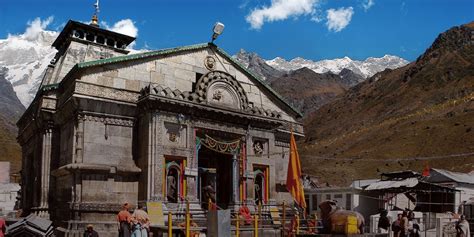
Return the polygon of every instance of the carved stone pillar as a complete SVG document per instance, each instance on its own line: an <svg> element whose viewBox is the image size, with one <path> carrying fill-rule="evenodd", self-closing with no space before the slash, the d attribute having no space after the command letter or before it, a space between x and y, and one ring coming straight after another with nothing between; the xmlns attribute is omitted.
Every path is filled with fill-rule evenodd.
<svg viewBox="0 0 474 237"><path fill-rule="evenodd" d="M48 126L44 131L42 135L42 143L41 166L41 180L40 205L38 211L38 216L45 218L49 218L49 214L48 209L49 207L48 202L49 198L50 176L51 154L52 154L51 150L52 140L52 128Z"/></svg>
<svg viewBox="0 0 474 237"><path fill-rule="evenodd" d="M82 115L78 115L77 120L77 124L75 136L76 136L75 147L75 163L82 163L83 161L83 154L84 134L84 116Z"/></svg>
<svg viewBox="0 0 474 237"><path fill-rule="evenodd" d="M232 195L234 204L235 204L239 203L240 199L239 190L239 167L238 158L236 153L234 153L232 159Z"/></svg>
<svg viewBox="0 0 474 237"><path fill-rule="evenodd" d="M162 127L162 121L159 113L151 113L150 116L149 131L148 154L148 159L147 196L148 200L159 201L164 201L163 192L163 187L162 182L163 176L163 172L165 172L164 164L163 143L162 138L164 134Z"/></svg>

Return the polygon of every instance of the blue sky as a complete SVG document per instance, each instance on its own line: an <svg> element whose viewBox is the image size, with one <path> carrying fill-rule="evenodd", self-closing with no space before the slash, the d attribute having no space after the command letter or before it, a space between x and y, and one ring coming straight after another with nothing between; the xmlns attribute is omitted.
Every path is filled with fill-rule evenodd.
<svg viewBox="0 0 474 237"><path fill-rule="evenodd" d="M474 1L470 0L157 0L137 1L115 0L100 0L100 20L112 27L121 20L130 19L128 26L139 31L135 48L159 49L208 42L211 35L211 28L216 21L224 22L226 29L215 43L231 54L235 54L240 48L257 53L268 60L278 56L288 59L299 57L315 60L330 59L347 56L353 59L363 60L368 57L380 57L386 54L398 55L408 60L414 60L429 47L438 34L454 26L474 21ZM81 21L89 21L93 11L94 0L1 0L0 15L0 39L6 38L10 34L22 34L29 23L38 17L44 20L51 16L52 20L46 28L50 30L58 30L70 19Z"/></svg>

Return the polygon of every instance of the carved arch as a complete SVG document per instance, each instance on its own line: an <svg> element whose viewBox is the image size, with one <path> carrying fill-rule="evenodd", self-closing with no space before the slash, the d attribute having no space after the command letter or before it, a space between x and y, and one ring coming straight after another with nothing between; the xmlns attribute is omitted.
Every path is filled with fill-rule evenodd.
<svg viewBox="0 0 474 237"><path fill-rule="evenodd" d="M245 91L241 85L234 77L229 74L225 72L219 71L213 71L204 75L197 81L196 85L195 92L200 102L210 102L214 99L218 99L219 95L215 93L220 92L225 94L221 96L229 95L231 100L236 100L233 105L241 109L245 110L249 108L248 98ZM229 102L222 104L225 105L230 106ZM217 97L215 98L209 98L211 97Z"/></svg>

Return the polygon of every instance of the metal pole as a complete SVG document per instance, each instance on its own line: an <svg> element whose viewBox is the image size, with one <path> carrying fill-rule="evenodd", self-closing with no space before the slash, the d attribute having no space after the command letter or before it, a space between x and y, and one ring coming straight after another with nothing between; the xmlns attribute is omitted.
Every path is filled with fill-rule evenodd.
<svg viewBox="0 0 474 237"><path fill-rule="evenodd" d="M258 216L260 220L261 214L262 209L261 211L262 208L261 203L259 203L258 206Z"/></svg>
<svg viewBox="0 0 474 237"><path fill-rule="evenodd" d="M170 211L168 214L168 237L172 237L172 214Z"/></svg>
<svg viewBox="0 0 474 237"><path fill-rule="evenodd" d="M286 213L286 204L284 200L282 206L282 210L283 208L282 213L283 211L282 216L282 236L284 237L285 235L285 229Z"/></svg>
<svg viewBox="0 0 474 237"><path fill-rule="evenodd" d="M186 199L186 208L185 225L185 233L186 237L190 237L190 220L189 205L189 201L190 200Z"/></svg>
<svg viewBox="0 0 474 237"><path fill-rule="evenodd" d="M236 228L236 237L240 237L240 215L237 215Z"/></svg>
<svg viewBox="0 0 474 237"><path fill-rule="evenodd" d="M258 237L258 216L256 213L254 216L254 237Z"/></svg>
<svg viewBox="0 0 474 237"><path fill-rule="evenodd" d="M296 235L300 234L299 233L300 225L300 218L298 213L296 216Z"/></svg>

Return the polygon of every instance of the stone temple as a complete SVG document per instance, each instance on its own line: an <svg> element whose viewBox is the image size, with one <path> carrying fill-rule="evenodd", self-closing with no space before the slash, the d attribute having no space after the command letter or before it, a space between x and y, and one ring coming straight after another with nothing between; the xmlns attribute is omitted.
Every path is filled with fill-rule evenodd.
<svg viewBox="0 0 474 237"><path fill-rule="evenodd" d="M273 205L292 198L285 188L289 151L290 128L299 136L303 136L303 127L295 121L302 115L285 102L277 93L213 43L209 43L130 54L127 47L135 38L100 28L97 24L85 24L75 21L69 21L52 45L58 52L47 69L36 97L18 122L19 132L18 140L22 148L22 177L21 206L24 216L33 213L52 220L62 236L80 236L86 225L91 223L102 236L116 236L117 230L116 215L124 201L133 204L151 202L161 203L164 213L178 211L188 199L194 213L203 212L209 197L204 192L209 186L216 191L214 199L219 207L235 209L241 205L248 205L253 211L256 203Z"/></svg>

